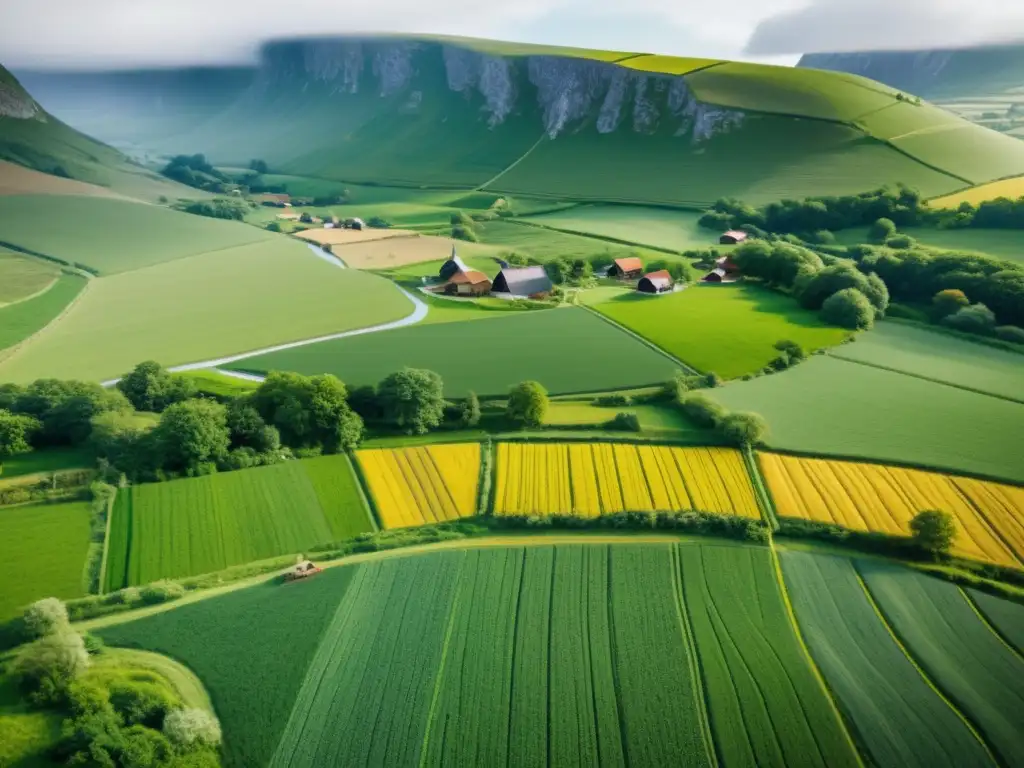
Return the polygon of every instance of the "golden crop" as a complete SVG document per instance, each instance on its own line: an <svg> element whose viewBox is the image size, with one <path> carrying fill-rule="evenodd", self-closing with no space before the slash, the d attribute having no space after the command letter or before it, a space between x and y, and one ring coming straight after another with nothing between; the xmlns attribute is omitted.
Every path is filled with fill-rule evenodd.
<svg viewBox="0 0 1024 768"><path fill-rule="evenodd" d="M369 449L357 451L356 455L381 519L382 526L387 529L448 521L476 514L478 478L480 469L480 445L475 443L393 449Z"/></svg>
<svg viewBox="0 0 1024 768"><path fill-rule="evenodd" d="M687 448L609 443L534 444L502 443L498 445L495 513L501 515L571 515L590 517L626 511L674 511L697 510L759 518L760 514L751 482L738 451L724 448Z"/></svg>
<svg viewBox="0 0 1024 768"><path fill-rule="evenodd" d="M954 553L964 557L1009 566L1019 566L1024 555L1024 490L996 483L892 466L793 457L764 453L759 456L763 473L780 515L836 524L852 530L875 531L896 535L909 535L909 523L917 512L934 509L948 511L958 522L958 535L954 543Z"/></svg>

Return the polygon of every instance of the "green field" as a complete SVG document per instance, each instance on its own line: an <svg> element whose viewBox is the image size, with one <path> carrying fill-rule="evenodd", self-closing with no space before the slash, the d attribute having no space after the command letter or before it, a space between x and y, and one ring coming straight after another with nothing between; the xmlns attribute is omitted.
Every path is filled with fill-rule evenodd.
<svg viewBox="0 0 1024 768"><path fill-rule="evenodd" d="M941 249L982 253L1018 263L1024 263L1024 248L1019 230L979 229L940 229L911 227L900 231L916 239L921 245ZM869 242L867 227L857 227L836 232L837 241L847 246Z"/></svg>
<svg viewBox="0 0 1024 768"><path fill-rule="evenodd" d="M44 291L54 283L60 274L55 264L38 259L34 259L0 247L0 306L26 299Z"/></svg>
<svg viewBox="0 0 1024 768"><path fill-rule="evenodd" d="M16 768L54 768L55 764L45 756L61 736L62 716L56 712L38 710L24 700L14 675L3 670L0 674L0 765Z"/></svg>
<svg viewBox="0 0 1024 768"><path fill-rule="evenodd" d="M166 366L199 361L396 320L411 313L411 303L391 283L377 276L356 270L341 270L314 256L305 245L279 237L271 241L209 253L93 281L86 295L56 324L0 364L0 379L21 382L46 377L105 380L120 376L142 360L155 359Z"/></svg>
<svg viewBox="0 0 1024 768"><path fill-rule="evenodd" d="M712 397L732 410L759 412L769 422L768 446L784 450L913 464L1024 482L1024 467L1019 460L1018 437L1024 427L1024 405L826 356L817 356L785 372L745 382L735 382L713 392Z"/></svg>
<svg viewBox="0 0 1024 768"><path fill-rule="evenodd" d="M0 350L14 346L42 329L62 313L86 286L87 279L78 275L61 274L57 281L50 289L35 297L7 306L0 306Z"/></svg>
<svg viewBox="0 0 1024 768"><path fill-rule="evenodd" d="M585 425L589 426L602 424L612 419L620 412L627 412L637 415L643 431L695 432L700 430L688 422L681 412L670 407L656 405L596 406L588 402L552 401L545 416L545 424L553 427Z"/></svg>
<svg viewBox="0 0 1024 768"><path fill-rule="evenodd" d="M28 475L72 469L88 468L94 465L96 459L88 448L47 448L16 455L5 459L0 467L0 484L4 480Z"/></svg>
<svg viewBox="0 0 1024 768"><path fill-rule="evenodd" d="M405 366L435 370L443 377L447 397L461 397L470 389L481 395L502 395L521 380L537 379L552 393L599 391L647 385L670 379L675 368L670 360L583 309L564 308L553 310L517 313L480 322L456 322L417 326L316 344L249 358L228 365L231 369L257 372L287 370L306 374L333 373L352 387L375 383Z"/></svg>
<svg viewBox="0 0 1024 768"><path fill-rule="evenodd" d="M480 237L483 242L507 247L511 251L521 253L543 263L557 258L574 259L600 255L609 266L615 258L637 255L646 261L657 259L671 259L673 255L650 250L642 247L616 244L594 238L561 232L543 227L512 223L504 221L482 223L478 228Z"/></svg>
<svg viewBox="0 0 1024 768"><path fill-rule="evenodd" d="M180 377L190 379L195 385L199 392L221 398L230 398L243 396L250 393L259 386L259 382L227 375L212 369L199 369L201 370L185 371L173 375Z"/></svg>
<svg viewBox="0 0 1024 768"><path fill-rule="evenodd" d="M901 567L882 562L861 561L858 570L881 612L924 671L976 726L984 739L1004 765L1020 765L1024 759L1024 744L1019 736L1024 732L1024 659L1004 644L976 614L962 592L956 587Z"/></svg>
<svg viewBox="0 0 1024 768"><path fill-rule="evenodd" d="M960 387L1024 402L1024 392L1020 386L1024 372L1024 355L1008 352L935 332L923 327L892 323L881 323L872 331L858 335L855 342L832 349L829 355L845 360L889 369Z"/></svg>
<svg viewBox="0 0 1024 768"><path fill-rule="evenodd" d="M685 545L571 545L473 549L397 557L333 569L300 587L255 587L99 631L107 642L156 649L186 663L203 678L225 727L227 765L289 766L359 764L553 764L711 765L717 752L734 764L857 765L854 752L790 625L767 548L693 544ZM260 633L246 633L254 615L261 616ZM460 738L449 737L457 717Z"/></svg>
<svg viewBox="0 0 1024 768"><path fill-rule="evenodd" d="M530 217L527 221L559 230L610 238L651 247L676 251L713 247L718 247L718 233L698 227L697 220L702 216L698 212L630 206L585 205L564 211ZM723 250L729 250L732 246L722 246Z"/></svg>
<svg viewBox="0 0 1024 768"><path fill-rule="evenodd" d="M928 768L941 764L992 765L991 758L954 709L939 696L904 653L875 612L860 583L854 565L849 559L798 552L781 552L780 557L785 581L802 635L859 744L871 759L871 764ZM996 599L998 604L1018 607Z"/></svg>
<svg viewBox="0 0 1024 768"><path fill-rule="evenodd" d="M90 540L90 512L88 503L73 502L9 507L0 507L0 622L19 614L19 610L35 600L51 596L65 599L79 597L85 593L84 568Z"/></svg>
<svg viewBox="0 0 1024 768"><path fill-rule="evenodd" d="M51 195L0 195L0 242L72 263L81 264L102 275L110 275L214 251L275 240L275 236L244 224L181 213L164 207L100 197ZM68 222L63 225L54 225L57 221Z"/></svg>
<svg viewBox="0 0 1024 768"><path fill-rule="evenodd" d="M167 482L134 486L118 494L111 526L106 585L108 592L128 585L141 585L164 578L193 576L283 554L300 553L309 548L372 530L372 524L360 496L347 457L331 456L318 459Z"/></svg>
<svg viewBox="0 0 1024 768"><path fill-rule="evenodd" d="M1001 636L1020 653L1024 654L1024 608L1020 604L1000 599L976 590L965 590L979 611Z"/></svg>
<svg viewBox="0 0 1024 768"><path fill-rule="evenodd" d="M673 294L655 297L631 292L594 305L594 309L642 336L699 371L716 373L725 378L733 378L758 371L778 355L773 345L780 340L793 340L809 351L839 343L849 332L822 323L815 314L802 309L790 298L750 284L723 286L694 286Z"/></svg>

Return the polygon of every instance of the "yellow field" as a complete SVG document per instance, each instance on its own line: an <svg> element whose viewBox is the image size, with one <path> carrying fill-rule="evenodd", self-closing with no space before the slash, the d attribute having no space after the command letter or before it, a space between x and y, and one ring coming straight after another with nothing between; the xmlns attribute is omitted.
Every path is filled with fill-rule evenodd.
<svg viewBox="0 0 1024 768"><path fill-rule="evenodd" d="M356 456L380 516L383 527L388 529L442 522L475 515L477 510L477 491L480 466L480 445L475 443L394 449L369 449L357 451Z"/></svg>
<svg viewBox="0 0 1024 768"><path fill-rule="evenodd" d="M891 466L792 457L763 453L759 456L763 473L780 515L836 524L852 530L881 532L896 535L909 535L909 522L917 512L932 509L947 511L957 519L959 531L952 550L959 556L1018 568L1024 560L1024 489L983 481Z"/></svg>
<svg viewBox="0 0 1024 768"><path fill-rule="evenodd" d="M332 252L350 268L373 270L392 269L410 264L447 259L451 254L453 242L450 238L422 235L396 237L390 236L359 243L345 244L341 242L332 245ZM499 246L459 241L458 252L463 258L498 254L502 250ZM307 230L303 235L314 232L338 233L342 230ZM396 230L377 230L386 233L392 233Z"/></svg>
<svg viewBox="0 0 1024 768"><path fill-rule="evenodd" d="M695 510L738 515L758 519L760 514L751 482L738 451L724 448L686 448L604 443L550 443L532 444L502 443L498 445L495 515L569 515L592 517L626 511L678 511Z"/></svg>
<svg viewBox="0 0 1024 768"><path fill-rule="evenodd" d="M1024 196L1024 176L1021 176L992 182L930 200L929 205L935 208L957 208L961 203L966 202L976 206L983 202L1001 197L1009 198L1014 200Z"/></svg>

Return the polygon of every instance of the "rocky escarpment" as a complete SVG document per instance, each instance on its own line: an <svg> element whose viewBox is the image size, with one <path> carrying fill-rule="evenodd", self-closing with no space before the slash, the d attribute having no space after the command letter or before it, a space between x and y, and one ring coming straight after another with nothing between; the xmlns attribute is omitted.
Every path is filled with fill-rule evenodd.
<svg viewBox="0 0 1024 768"><path fill-rule="evenodd" d="M27 119L42 117L43 113L39 106L12 78L10 82L5 78L0 80L0 117L5 117L19 119Z"/></svg>
<svg viewBox="0 0 1024 768"><path fill-rule="evenodd" d="M596 60L545 55L521 56L499 56L448 43L412 40L316 39L269 43L263 49L258 88L315 83L340 97L370 94L382 98L400 96L404 111L428 107L430 100L443 98L440 88L478 105L481 118L493 129L514 117L536 115L552 140L565 133L591 129L603 134L626 130L641 134L664 132L698 143L742 124L744 113L703 104L694 97L683 77L643 72Z"/></svg>

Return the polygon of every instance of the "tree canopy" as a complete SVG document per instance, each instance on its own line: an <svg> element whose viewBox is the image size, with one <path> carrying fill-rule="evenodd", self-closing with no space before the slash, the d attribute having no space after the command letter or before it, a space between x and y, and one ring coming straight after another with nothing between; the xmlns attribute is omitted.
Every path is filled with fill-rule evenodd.
<svg viewBox="0 0 1024 768"><path fill-rule="evenodd" d="M443 381L437 372L420 369L406 368L384 378L377 386L377 399L384 421L410 434L423 434L440 425L444 417Z"/></svg>
<svg viewBox="0 0 1024 768"><path fill-rule="evenodd" d="M524 381L512 388L509 394L506 409L506 416L512 421L526 427L538 427L543 423L549 404L548 394L546 390L538 381Z"/></svg>

